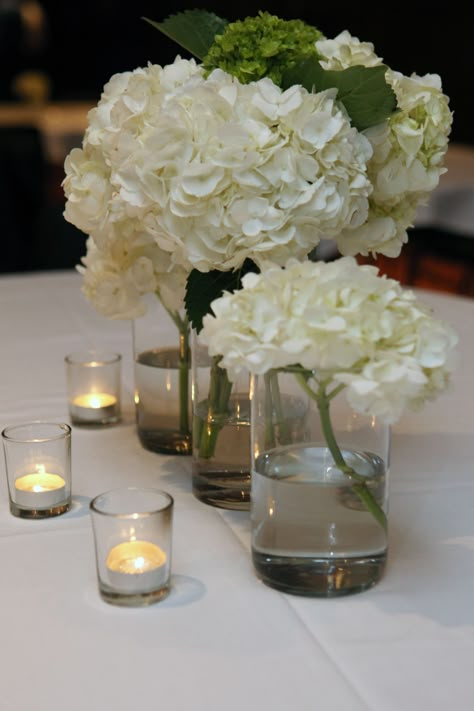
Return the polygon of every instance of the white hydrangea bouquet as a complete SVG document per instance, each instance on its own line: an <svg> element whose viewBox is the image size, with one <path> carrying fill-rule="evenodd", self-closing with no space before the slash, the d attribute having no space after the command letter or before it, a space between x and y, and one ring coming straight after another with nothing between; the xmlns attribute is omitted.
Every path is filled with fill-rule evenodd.
<svg viewBox="0 0 474 711"><path fill-rule="evenodd" d="M97 107L91 110L82 148L73 150L65 161L66 218L90 236L83 266L84 292L99 311L110 318L133 318L143 312L143 295L155 291L183 329L188 321L179 316L186 279L186 314L198 332L213 300L223 292L239 289L244 273L262 271L268 261L281 266L291 257L304 261L323 238L334 238L341 255L371 254L398 255L418 207L436 186L442 173L452 118L438 75L405 77L383 64L370 43L362 42L345 31L332 40L300 20L286 21L265 12L232 24L208 12L193 9L153 24L199 60L178 58L169 66L152 65L113 76L105 88Z"/></svg>
<svg viewBox="0 0 474 711"><path fill-rule="evenodd" d="M224 295L211 303L213 314L205 315L201 336L211 355L219 355L232 380L244 369L256 375L268 374L277 369L293 373L302 391L316 402L325 440L335 464L352 481L354 491L385 529L385 514L368 487L365 479L349 466L334 434L331 419L331 401L343 390L351 407L358 413L374 416L389 425L399 419L406 408L417 409L446 389L454 362L454 353L457 337L451 327L433 318L428 309L418 302L412 292L401 288L397 281L378 275L375 267L358 265L353 257L345 257L330 263L299 262L290 259L284 268L273 265L260 274L244 275L241 289ZM278 383L274 379L271 384L273 390Z"/></svg>

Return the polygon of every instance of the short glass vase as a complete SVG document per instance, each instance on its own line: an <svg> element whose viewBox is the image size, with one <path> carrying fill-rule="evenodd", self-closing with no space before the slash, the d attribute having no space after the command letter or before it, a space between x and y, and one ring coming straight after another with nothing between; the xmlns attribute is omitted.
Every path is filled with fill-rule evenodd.
<svg viewBox="0 0 474 711"><path fill-rule="evenodd" d="M207 348L200 343L197 334L192 332L192 384L193 430L192 486L194 495L201 501L212 506L234 510L250 510L250 421L249 376L246 372L233 382L230 381L226 370L220 367L220 356L212 357L208 355Z"/></svg>
<svg viewBox="0 0 474 711"><path fill-rule="evenodd" d="M152 294L147 296L147 310L145 315L133 321L133 336L136 422L139 440L144 448L157 453L172 455L190 455L192 450L191 437L191 401L190 394L191 372L191 356L189 340L190 329L184 312L170 312L165 309L157 296Z"/></svg>
<svg viewBox="0 0 474 711"><path fill-rule="evenodd" d="M375 585L383 576L387 553L387 525L390 427L374 418L358 414L349 405L338 387L328 394L308 371L294 372L290 370L271 370L264 375L251 377L251 449L252 471L251 503L252 557L256 573L264 583L283 592L306 596L335 597L363 591Z"/></svg>

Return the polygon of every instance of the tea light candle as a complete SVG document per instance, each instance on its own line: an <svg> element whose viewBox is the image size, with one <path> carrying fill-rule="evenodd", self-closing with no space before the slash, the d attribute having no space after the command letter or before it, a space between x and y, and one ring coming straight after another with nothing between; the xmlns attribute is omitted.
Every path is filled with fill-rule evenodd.
<svg viewBox="0 0 474 711"><path fill-rule="evenodd" d="M37 471L20 476L15 481L15 501L18 506L34 509L45 509L50 508L62 503L66 498L66 483L63 477L57 474L46 472L44 465L38 465Z"/></svg>
<svg viewBox="0 0 474 711"><path fill-rule="evenodd" d="M165 552L157 545L147 541L137 540L132 540L118 544L109 551L106 560L106 564L110 585L117 590L130 593L138 593L161 588L166 581L166 569L167 557Z"/></svg>
<svg viewBox="0 0 474 711"><path fill-rule="evenodd" d="M73 398L71 405L71 414L76 421L91 422L98 422L112 418L116 415L117 405L117 398L109 393L95 392L79 395Z"/></svg>

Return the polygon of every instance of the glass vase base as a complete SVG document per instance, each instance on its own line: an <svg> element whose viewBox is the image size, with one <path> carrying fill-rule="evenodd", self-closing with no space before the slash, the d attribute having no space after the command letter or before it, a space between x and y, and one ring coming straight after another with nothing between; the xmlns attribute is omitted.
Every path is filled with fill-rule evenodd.
<svg viewBox="0 0 474 711"><path fill-rule="evenodd" d="M17 505L14 501L10 501L10 510L11 514L17 517L27 519L41 519L55 517L68 512L72 506L70 501L47 508L39 509L24 508Z"/></svg>
<svg viewBox="0 0 474 711"><path fill-rule="evenodd" d="M225 471L220 472L214 471L207 473L199 473L193 472L193 493L196 498L202 502L211 506L232 510L239 510L248 511L250 508L250 473L246 474L241 472L234 473Z"/></svg>
<svg viewBox="0 0 474 711"><path fill-rule="evenodd" d="M146 449L155 453L171 455L192 455L192 436L173 431L164 431L148 430L138 428L138 435L141 445Z"/></svg>
<svg viewBox="0 0 474 711"><path fill-rule="evenodd" d="M258 576L266 585L285 593L310 597L337 597L362 592L376 585L382 578L386 562L386 552L376 555L342 558L306 558L280 556L252 551L252 556L255 569Z"/></svg>
<svg viewBox="0 0 474 711"><path fill-rule="evenodd" d="M166 586L157 590L140 593L126 594L112 590L104 586L99 586L99 592L102 600L110 604L122 607L145 607L159 602L168 596L171 587Z"/></svg>

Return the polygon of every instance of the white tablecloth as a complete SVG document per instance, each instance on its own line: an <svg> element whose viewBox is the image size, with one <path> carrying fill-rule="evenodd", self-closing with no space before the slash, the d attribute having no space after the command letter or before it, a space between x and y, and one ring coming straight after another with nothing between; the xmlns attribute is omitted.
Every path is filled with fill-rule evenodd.
<svg viewBox="0 0 474 711"><path fill-rule="evenodd" d="M450 392L417 415L405 416L393 432L389 565L383 581L371 591L345 598L322 600L283 595L263 585L254 575L249 553L249 517L245 512L225 512L199 503L190 492L190 459L160 456L144 450L138 442L133 421L131 336L129 323L108 321L96 315L80 293L80 277L73 272L2 277L0 281L1 337L0 426L41 418L68 421L63 355L79 347L106 347L123 353L124 423L115 427L90 431L72 428L73 508L67 515L44 521L23 521L9 514L4 467L0 473L0 679L0 708L5 711L132 711L140 709L210 711L266 710L281 711L417 711L471 710L474 703L474 548L473 419L474 300L424 293L438 316L450 321L461 334L460 363ZM99 492L122 485L149 485L164 488L175 497L173 588L167 600L145 609L121 609L104 603L98 595L88 503Z"/></svg>

